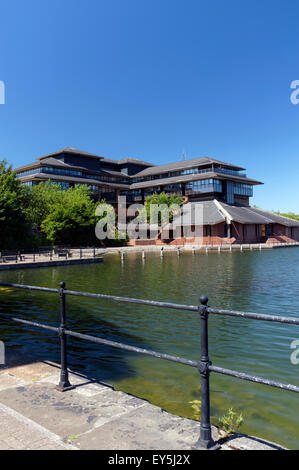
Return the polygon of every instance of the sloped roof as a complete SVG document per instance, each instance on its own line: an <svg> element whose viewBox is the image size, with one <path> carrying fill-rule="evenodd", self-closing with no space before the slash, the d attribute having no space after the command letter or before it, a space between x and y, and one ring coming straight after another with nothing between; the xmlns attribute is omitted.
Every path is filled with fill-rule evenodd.
<svg viewBox="0 0 299 470"><path fill-rule="evenodd" d="M115 182L116 183L112 183L95 179L80 177L68 176L43 173L37 173L35 174L26 176L21 179L24 183L25 181L38 180L36 181L45 180L49 180L61 182L68 182L78 184L83 184L101 186L108 186L117 189L119 188L124 189L128 189L128 185Z"/></svg>
<svg viewBox="0 0 299 470"><path fill-rule="evenodd" d="M123 165L129 163L135 164L148 167L152 167L156 166L155 164L147 162L144 161L136 158L123 158L119 160L112 159L108 158L104 158L103 157L102 162L112 163L118 165Z"/></svg>
<svg viewBox="0 0 299 470"><path fill-rule="evenodd" d="M211 200L209 201L205 201L191 202L186 204L181 207L184 212L183 219L181 219L182 215L182 212L173 218L173 222L165 227L167 229L171 228L177 224L186 225L215 225L226 221L228 214L232 221L241 223L242 224L258 224L260 225L272 223L276 223L291 227L299 227L299 221L294 220L286 217L277 215L263 210L250 207L229 205L215 200Z"/></svg>
<svg viewBox="0 0 299 470"><path fill-rule="evenodd" d="M263 215L268 218L271 219L272 223L282 224L283 225L291 227L299 227L299 221L294 219L289 218L281 215L276 214L260 209L255 208L251 208L253 211L259 214Z"/></svg>
<svg viewBox="0 0 299 470"><path fill-rule="evenodd" d="M143 161L136 158L124 158L122 159L117 161L119 165L122 165L128 163L136 164L145 166L149 167L153 167L157 166L155 164Z"/></svg>
<svg viewBox="0 0 299 470"><path fill-rule="evenodd" d="M207 157L201 157L188 160L180 161L168 164L160 165L143 170L135 175L138 177L156 174L156 173L160 173L167 172L173 170L187 169L192 167L215 163L238 170L244 170L244 168L229 164L225 162L217 160Z"/></svg>
<svg viewBox="0 0 299 470"><path fill-rule="evenodd" d="M79 155L96 158L98 159L102 159L105 157L100 156L80 150L71 147L67 147L67 148L62 149L52 153L39 157L38 160L41 160L50 157L54 157L58 155L65 154Z"/></svg>
<svg viewBox="0 0 299 470"><path fill-rule="evenodd" d="M299 227L299 221L298 221L282 216L263 210L251 207L229 205L222 202L219 203L223 208L229 215L231 220L244 224L268 224L275 223L290 227Z"/></svg>
<svg viewBox="0 0 299 470"><path fill-rule="evenodd" d="M169 177L165 178L159 178L152 180L144 181L136 183L132 183L130 186L131 189L140 189L150 187L162 186L172 184L184 183L195 181L203 180L212 178L216 178L222 180L227 180L228 176L214 171L215 172L198 173L176 176ZM260 182L246 177L233 175L229 175L229 180L233 180L237 182L241 182L246 184L257 185L264 184ZM139 177L140 173L138 173L130 177L133 178Z"/></svg>
<svg viewBox="0 0 299 470"><path fill-rule="evenodd" d="M110 170L103 168L99 166L98 170L89 169L89 168L76 165L71 165L53 157L45 157L42 161L38 161L28 165L18 168L13 171L17 172L21 171L26 171L27 169L42 168L48 165L52 167L56 167L64 169L74 170L78 170L82 171L86 173L99 175L99 176L103 175L107 175L116 176L120 178L129 180L129 176L119 171Z"/></svg>
<svg viewBox="0 0 299 470"><path fill-rule="evenodd" d="M25 171L28 169L38 168L47 165L61 168L79 170L86 170L86 168L84 167L73 165L68 164L60 160L53 157L44 157L41 162L40 160L39 160L29 164L14 169L15 172Z"/></svg>
<svg viewBox="0 0 299 470"><path fill-rule="evenodd" d="M141 165L141 166L152 167L156 166L155 164L143 161L136 158L123 158L119 160L111 159L84 151L76 149L77 148L68 147L57 151L37 158L38 160L42 160L57 156L63 154L67 154L84 156L89 157L96 158L104 162L111 163L119 165L123 165L129 163Z"/></svg>
<svg viewBox="0 0 299 470"><path fill-rule="evenodd" d="M186 225L215 225L225 221L225 217L220 211L214 200L208 201L190 202L180 207L182 210L180 214L174 216L172 224L168 224L165 228L169 228L168 229L177 224Z"/></svg>
<svg viewBox="0 0 299 470"><path fill-rule="evenodd" d="M257 213L250 207L246 207L242 206L242 207L230 205L221 202L220 204L230 216L231 220L244 224L263 224L272 223L272 219L268 218L261 214Z"/></svg>

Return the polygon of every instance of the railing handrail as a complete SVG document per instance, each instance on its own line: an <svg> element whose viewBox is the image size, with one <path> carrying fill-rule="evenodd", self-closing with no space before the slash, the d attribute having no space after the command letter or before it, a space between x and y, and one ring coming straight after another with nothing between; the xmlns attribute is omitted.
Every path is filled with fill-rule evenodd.
<svg viewBox="0 0 299 470"><path fill-rule="evenodd" d="M299 386L293 385L216 366L211 363L208 352L208 314L226 315L244 318L299 325L299 318L283 317L253 313L228 310L215 309L208 307L208 297L201 296L199 306L156 301L82 292L67 290L63 281L58 289L9 283L0 283L0 286L24 289L34 291L39 291L59 294L60 302L60 328L0 313L0 318L29 326L41 328L58 333L60 339L61 363L60 383L56 388L60 391L65 391L72 388L68 378L66 338L68 336L133 352L197 368L201 376L201 414L200 437L197 446L207 448L215 447L215 443L212 438L210 418L210 401L209 374L213 372L293 392L299 393ZM184 358L170 355L92 336L66 329L66 314L65 301L67 295L71 295L127 303L139 304L181 310L185 310L199 313L201 321L201 357L198 362Z"/></svg>
<svg viewBox="0 0 299 470"><path fill-rule="evenodd" d="M64 291L66 295L86 297L112 301L145 305L164 308L189 311L194 312L198 312L198 305L181 304L170 302L149 300L103 294L92 293L76 291L65 289ZM210 314L237 317L255 320L275 322L289 324L299 325L299 317L291 317L279 316L242 311L219 309L207 307L207 312ZM0 287L7 287L18 288L28 290L43 291L53 293L59 293L59 289L25 285L10 283L0 283Z"/></svg>

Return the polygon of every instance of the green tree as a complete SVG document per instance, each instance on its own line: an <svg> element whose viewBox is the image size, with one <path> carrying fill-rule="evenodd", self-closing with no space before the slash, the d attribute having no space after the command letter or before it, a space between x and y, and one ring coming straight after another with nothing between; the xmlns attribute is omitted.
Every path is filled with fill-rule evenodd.
<svg viewBox="0 0 299 470"><path fill-rule="evenodd" d="M27 225L23 211L23 207L26 199L26 195L20 183L12 169L11 164L9 166L5 159L0 162L0 250L7 249L17 249L26 247L30 241L30 234L28 225Z"/></svg>
<svg viewBox="0 0 299 470"><path fill-rule="evenodd" d="M118 223L118 218L112 205L108 204L104 199L97 205L96 212L97 220L98 218L96 229L96 235L101 242L102 243L107 246L121 246L127 243L128 240L127 233L118 231L117 227Z"/></svg>
<svg viewBox="0 0 299 470"><path fill-rule="evenodd" d="M146 199L145 208L140 211L139 218L142 221L152 222L151 217L157 220L159 226L168 221L171 222L174 214L177 210L179 206L184 202L184 198L173 194L169 197L165 192L161 192L159 195L156 191L152 196L148 196Z"/></svg>
<svg viewBox="0 0 299 470"><path fill-rule="evenodd" d="M26 189L26 203L25 212L27 220L32 224L39 233L40 237L44 237L44 243L55 245L80 245L84 246L89 245L93 245L106 244L106 240L102 242L96 238L95 231L96 224L101 218L96 213L96 209L100 207L104 208L104 212L114 213L113 207L104 201L97 203L92 199L90 189L84 185L77 185L66 190L61 190L60 185L47 181ZM118 233L114 224L109 223L109 230L113 231L114 241L111 235L109 244L123 244L123 240L118 240Z"/></svg>
<svg viewBox="0 0 299 470"><path fill-rule="evenodd" d="M52 197L51 191L47 188L44 195L42 188L42 193L45 198L48 205L47 211L48 213L42 221L40 226L42 231L50 242L55 245L83 245L94 244L98 241L95 236L95 226L97 219L95 215L96 204L90 196L90 190L85 186L76 186L65 191L60 190L56 192L56 187ZM43 217L42 210L38 203L35 207L35 216L37 221L39 217Z"/></svg>
<svg viewBox="0 0 299 470"><path fill-rule="evenodd" d="M64 198L63 192L58 184L54 184L49 181L47 181L31 187L25 187L26 195L26 199L25 212L26 220L34 225L38 229L40 229L42 223L50 213L55 205Z"/></svg>

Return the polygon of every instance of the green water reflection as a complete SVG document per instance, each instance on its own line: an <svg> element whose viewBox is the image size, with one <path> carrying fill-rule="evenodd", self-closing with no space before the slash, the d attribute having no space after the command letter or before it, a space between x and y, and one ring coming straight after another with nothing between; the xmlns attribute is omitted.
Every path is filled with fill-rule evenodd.
<svg viewBox="0 0 299 470"><path fill-rule="evenodd" d="M149 254L143 261L140 254L128 255L123 264L116 255L108 256L103 264L61 267L0 273L1 281L56 287L61 280L65 280L69 289L195 304L202 293L209 296L211 306L284 315L299 316L299 248L238 253L212 253L208 255L166 254L162 260L158 254ZM69 296L67 303L68 326L75 330L196 360L199 360L199 320L197 314L126 304L122 305ZM171 412L192 418L190 401L199 398L200 376L191 368L92 344L70 338L70 367L111 383L117 388L145 398ZM213 364L299 385L299 366L290 364L291 341L299 338L299 327L225 317L210 317L210 351ZM242 431L275 441L292 448L299 448L299 398L296 394L213 374L211 378L212 418L213 422L231 406L244 414L245 422ZM0 289L0 313L13 313L57 325L59 302L55 295ZM1 321L1 339L14 346L42 357L59 361L57 337L51 333L12 326Z"/></svg>

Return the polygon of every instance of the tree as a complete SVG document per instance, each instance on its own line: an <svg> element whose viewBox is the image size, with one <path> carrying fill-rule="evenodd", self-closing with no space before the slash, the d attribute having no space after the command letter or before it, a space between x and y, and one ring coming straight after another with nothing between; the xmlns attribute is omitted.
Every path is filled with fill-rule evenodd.
<svg viewBox="0 0 299 470"><path fill-rule="evenodd" d="M24 209L25 211L26 220L35 226L39 230L43 222L50 213L55 206L63 197L63 192L58 184L54 184L49 181L45 182L42 182L37 185L29 187L25 187L24 189L26 193L26 205Z"/></svg>
<svg viewBox="0 0 299 470"><path fill-rule="evenodd" d="M90 189L85 186L78 185L65 191L55 189L53 193L49 188L40 188L41 192L40 196L45 198L47 215L42 221L40 226L42 232L52 244L57 245L73 245L71 246L82 245L95 244L97 240L95 236L95 227L97 219L95 215L96 203L90 198ZM44 216L43 210L38 203L35 206L34 216L37 221Z"/></svg>
<svg viewBox="0 0 299 470"><path fill-rule="evenodd" d="M171 222L173 218L174 213L178 210L178 206L182 204L185 198L173 194L169 197L165 192L161 192L159 195L156 191L152 196L148 196L146 199L145 208L140 212L139 217L140 220L146 221L151 224L155 218L157 221L159 226L166 222Z"/></svg>
<svg viewBox="0 0 299 470"><path fill-rule="evenodd" d="M16 249L24 247L30 243L30 235L29 226L27 225L23 211L23 207L26 199L26 195L20 183L12 169L11 165L7 164L6 160L2 160L0 163L0 249Z"/></svg>
<svg viewBox="0 0 299 470"><path fill-rule="evenodd" d="M62 190L60 186L49 181L30 187L21 185L11 167L3 160L0 164L0 251L4 249L14 249L35 248L45 243L55 245L95 245L100 243L95 234L95 227L99 218L96 214L97 203L91 198L91 191L86 185L77 185L66 190ZM115 244L124 244L122 239L118 240L119 235L114 226L115 238Z"/></svg>
<svg viewBox="0 0 299 470"><path fill-rule="evenodd" d="M118 223L118 218L116 214L113 206L109 204L103 199L97 206L96 211L96 215L98 219L96 227L96 235L98 239L107 246L121 246L127 243L128 239L127 233L119 231L117 227Z"/></svg>
<svg viewBox="0 0 299 470"><path fill-rule="evenodd" d="M97 207L104 205L114 212L113 206L107 205L104 200L97 204L91 197L91 191L86 185L77 185L66 190L61 190L60 185L47 181L26 189L26 198L27 204L25 210L26 218L36 229L39 233L41 238L44 237L44 242L53 245L83 245L81 246L103 244L97 238L95 232L96 224L100 218L96 213ZM113 230L115 242L110 243L117 244L124 242L118 239L118 234L114 224L111 228Z"/></svg>

